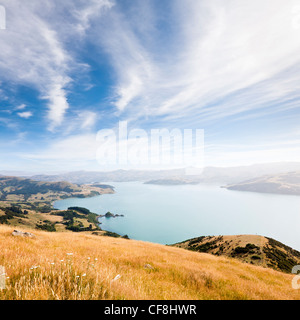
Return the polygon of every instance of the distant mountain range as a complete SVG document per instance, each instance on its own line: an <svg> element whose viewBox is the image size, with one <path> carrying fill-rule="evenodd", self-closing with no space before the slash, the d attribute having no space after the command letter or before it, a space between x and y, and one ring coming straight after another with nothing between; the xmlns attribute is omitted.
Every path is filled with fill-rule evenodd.
<svg viewBox="0 0 300 320"><path fill-rule="evenodd" d="M120 182L139 181L157 184L183 184L192 183L190 184L201 183L232 184L240 183L242 181L260 177L266 175L275 175L295 171L300 171L300 162L282 162L276 163L257 164L248 166L230 167L205 167L200 175L186 175L186 169L158 170L119 170L107 172L95 171L79 171L49 175L47 174L30 176L31 179L39 181L49 181L53 182L60 181L67 181L71 183L82 184L108 182Z"/></svg>
<svg viewBox="0 0 300 320"><path fill-rule="evenodd" d="M281 162L275 163L256 164L248 166L230 167L205 167L200 175L186 175L186 168L166 170L119 170L107 172L102 171L81 171L53 174L44 174L29 176L20 174L19 177L25 177L35 181L52 182L58 182L65 181L76 185L91 184L98 185L104 182L122 182L139 181L147 184L170 185L198 184L201 183L216 184L231 190L286 194L293 194L300 195L300 162ZM8 172L0 171L0 174Z"/></svg>
<svg viewBox="0 0 300 320"><path fill-rule="evenodd" d="M178 169L174 170L159 170L155 171L139 170L119 170L107 172L93 171L79 171L59 174L53 175L39 175L31 176L31 179L39 181L67 181L72 183L81 184L91 183L112 182L118 182L141 181L146 181L152 179L157 179L179 177L183 177L185 173L185 169Z"/></svg>

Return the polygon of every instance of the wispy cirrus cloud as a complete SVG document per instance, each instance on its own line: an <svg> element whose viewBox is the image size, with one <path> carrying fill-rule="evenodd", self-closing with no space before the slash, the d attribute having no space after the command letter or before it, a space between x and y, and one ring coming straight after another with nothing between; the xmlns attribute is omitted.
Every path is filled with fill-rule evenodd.
<svg viewBox="0 0 300 320"><path fill-rule="evenodd" d="M40 91L42 95L46 95L49 100L48 108L50 114L59 110L59 114L64 113L67 108L66 96L63 89L68 82L62 79L66 79L67 67L71 59L57 38L57 34L46 21L40 18L38 14L39 7L33 7L33 3L29 4L24 2L10 1L7 5L7 10L9 10L8 27L1 37L0 68L6 80L11 80L21 84L29 85L33 85ZM60 124L62 118L58 117L49 118L53 126ZM59 87L61 92L55 92L51 91L53 86ZM53 104L52 101L58 99L62 100L57 104Z"/></svg>
<svg viewBox="0 0 300 320"><path fill-rule="evenodd" d="M26 104L23 104L19 105L16 107L15 106L15 110L23 110L28 106Z"/></svg>
<svg viewBox="0 0 300 320"><path fill-rule="evenodd" d="M100 45L108 52L117 77L114 102L117 109L134 117L161 117L165 119L188 117L197 113L203 121L215 119L266 108L274 101L285 102L288 97L300 98L298 89L300 82L299 72L294 72L291 68L300 64L300 42L299 31L293 22L296 18L294 11L297 2L290 0L268 0L263 2L256 0L242 3L234 0L225 3L221 1L195 1L189 0L184 2L177 0L172 3L172 9L165 18L160 12L168 7L157 6L154 16L149 14L147 22L150 28L140 31L139 26L143 24L144 16L135 16L136 11L127 11L119 5L111 10L105 22L106 26L99 37ZM168 26L173 25L175 36L170 33L169 39L163 42L164 31L155 26L160 18ZM139 12L143 12L143 6L139 3ZM144 6L150 6L148 1ZM235 105L230 107L231 102Z"/></svg>
<svg viewBox="0 0 300 320"><path fill-rule="evenodd" d="M89 25L89 18L98 14L102 7L110 6L108 0L97 1L75 1L81 7L76 7L74 3L65 6L56 1L47 0L42 2L34 0L30 1L4 0L3 4L8 12L7 23L7 29L1 35L0 66L1 76L7 81L36 88L40 93L41 98L47 100L49 129L53 130L62 124L65 115L70 106L68 100L68 93L72 85L72 74L76 71L85 72L86 65L77 60L75 55L71 48L66 45L66 38L74 36L79 29L82 33ZM77 24L78 28L72 28L73 23Z"/></svg>

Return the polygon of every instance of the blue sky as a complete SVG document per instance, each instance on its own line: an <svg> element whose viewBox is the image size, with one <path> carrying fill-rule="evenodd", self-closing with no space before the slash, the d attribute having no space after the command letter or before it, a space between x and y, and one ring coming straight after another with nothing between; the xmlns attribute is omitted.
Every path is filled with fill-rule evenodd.
<svg viewBox="0 0 300 320"><path fill-rule="evenodd" d="M183 0L86 0L62 1L54 0L0 0L6 11L6 30L0 30L0 160L0 169L43 172L79 170L104 170L95 159L97 147L96 134L98 130L117 127L120 121L128 121L129 128L140 128L148 131L154 128L205 129L205 165L230 166L266 162L289 161L300 161L300 89L300 5L298 1L290 0L239 1Z"/></svg>

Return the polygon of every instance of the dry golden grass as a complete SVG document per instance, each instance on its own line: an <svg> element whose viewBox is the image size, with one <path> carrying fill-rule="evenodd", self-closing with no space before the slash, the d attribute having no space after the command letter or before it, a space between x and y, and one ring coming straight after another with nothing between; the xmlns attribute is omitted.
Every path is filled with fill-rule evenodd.
<svg viewBox="0 0 300 320"><path fill-rule="evenodd" d="M36 238L12 237L12 227L0 226L0 265L5 266L7 277L5 290L0 291L0 299L10 300L15 299L37 300L54 299L128 299L134 300L143 299L249 299L300 299L300 292L291 288L291 281L293 276L260 267L252 266L232 259L187 251L183 249L136 241L95 236L86 234L66 233L48 233L40 231L35 231ZM145 268L145 264L150 264L153 268Z"/></svg>

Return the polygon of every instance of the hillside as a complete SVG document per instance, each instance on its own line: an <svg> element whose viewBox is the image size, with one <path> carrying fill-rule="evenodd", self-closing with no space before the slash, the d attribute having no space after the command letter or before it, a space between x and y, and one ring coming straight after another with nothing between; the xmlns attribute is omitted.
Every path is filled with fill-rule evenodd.
<svg viewBox="0 0 300 320"><path fill-rule="evenodd" d="M225 186L227 189L232 190L245 191L267 193L283 194L296 195L300 195L300 171L295 171L297 172L292 172L274 175L269 175L244 181L239 183Z"/></svg>
<svg viewBox="0 0 300 320"><path fill-rule="evenodd" d="M243 263L235 259L224 257L218 257L210 254L193 252L179 248L137 241L89 235L81 233L48 233L41 231L34 231L35 237L31 238L12 236L13 228L6 226L0 226L0 264L6 268L6 289L0 292L0 299L16 300L25 299L73 299L143 299L147 300L168 299L278 299L300 299L300 291L292 289L291 284L293 276L270 269Z"/></svg>
<svg viewBox="0 0 300 320"><path fill-rule="evenodd" d="M39 208L37 209L47 208L51 208L51 203L54 201L71 197L85 198L106 193L114 193L113 187L106 185L79 185L67 182L53 182L37 181L29 179L16 177L0 176L0 206L7 206L12 204L21 206Z"/></svg>
<svg viewBox="0 0 300 320"><path fill-rule="evenodd" d="M46 200L45 198L52 201L60 198L64 198L72 196L81 197L93 196L94 195L101 194L105 188L91 185L79 185L63 181L55 182L36 181L34 180L23 178L18 177L0 176L0 201L27 201Z"/></svg>
<svg viewBox="0 0 300 320"><path fill-rule="evenodd" d="M103 185L78 185L67 182L46 182L14 177L1 177L0 179L0 224L5 224L13 226L21 226L29 228L46 230L51 232L58 231L99 231L98 215L84 208L76 208L72 210L55 210L52 205L54 201L71 197L89 197L106 193L114 193L113 186Z"/></svg>
<svg viewBox="0 0 300 320"><path fill-rule="evenodd" d="M223 256L235 258L248 263L265 267L269 267L284 272L291 273L292 268L296 265L300 264L300 252L293 249L273 239L256 235L240 235L236 236L206 236L190 239L174 245L174 246L198 252L204 252L219 256Z"/></svg>

